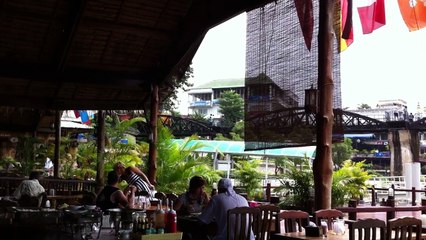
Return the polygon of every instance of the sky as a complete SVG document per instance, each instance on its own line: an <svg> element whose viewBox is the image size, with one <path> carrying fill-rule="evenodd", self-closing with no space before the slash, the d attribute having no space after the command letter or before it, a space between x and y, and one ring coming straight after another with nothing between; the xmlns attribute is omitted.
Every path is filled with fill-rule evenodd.
<svg viewBox="0 0 426 240"><path fill-rule="evenodd" d="M363 35L356 7L362 1L354 1L353 21L354 27L354 41L350 47L341 53L342 106L354 109L359 105L364 103L374 107L379 100L401 99L407 101L409 112L415 112L418 102L422 108L426 106L426 75L423 70L426 66L426 28L413 32L409 32L400 14L398 5L396 0L386 0L386 24L372 33ZM197 85L216 79L239 78L244 78L245 70L246 14L242 14L210 30L204 39L192 61L194 77L189 81ZM188 113L187 94L180 94L180 111L183 115Z"/></svg>

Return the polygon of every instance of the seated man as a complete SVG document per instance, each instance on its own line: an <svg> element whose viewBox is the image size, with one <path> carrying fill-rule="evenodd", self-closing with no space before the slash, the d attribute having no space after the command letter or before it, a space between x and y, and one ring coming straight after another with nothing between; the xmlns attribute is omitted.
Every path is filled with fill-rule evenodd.
<svg viewBox="0 0 426 240"><path fill-rule="evenodd" d="M108 173L107 185L103 189L98 195L96 201L96 205L100 208L105 212L107 209L116 208L124 208L129 206L129 203L134 203L134 194L131 194L136 192L136 186L131 186L124 191L120 190L118 186L119 181L119 177L115 171L112 171Z"/></svg>
<svg viewBox="0 0 426 240"><path fill-rule="evenodd" d="M227 211L234 208L239 207L248 207L248 203L246 199L234 191L231 180L226 178L222 178L218 184L218 192L219 194L212 197L207 207L203 211L199 218L202 223L208 224L212 222L216 222L217 226L217 234L213 237L214 240L227 240ZM250 239L254 239L253 234ZM233 239L232 235L229 239Z"/></svg>
<svg viewBox="0 0 426 240"><path fill-rule="evenodd" d="M36 171L31 171L30 175L28 180L23 180L16 190L15 190L13 195L17 199L20 206L33 207L40 207L43 200L43 196L47 196L44 188L39 182L40 177L41 179L41 173Z"/></svg>

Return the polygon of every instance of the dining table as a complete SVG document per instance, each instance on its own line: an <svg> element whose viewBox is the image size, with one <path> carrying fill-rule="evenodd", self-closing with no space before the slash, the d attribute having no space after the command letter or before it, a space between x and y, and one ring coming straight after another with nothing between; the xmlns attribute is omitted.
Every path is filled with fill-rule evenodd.
<svg viewBox="0 0 426 240"><path fill-rule="evenodd" d="M47 201L48 199L51 203L51 208L55 208L58 206L57 202L61 202L60 203L64 202L68 202L74 200L78 201L79 200L83 199L83 195L81 194L77 194L75 195L47 195Z"/></svg>
<svg viewBox="0 0 426 240"><path fill-rule="evenodd" d="M332 232L327 232L327 237L323 237L322 235L318 236L306 236L305 232L303 231L301 232L281 233L276 233L271 236L271 240L325 240L323 239L332 240L348 240L349 238L349 231L345 231L345 233L343 234L336 234Z"/></svg>

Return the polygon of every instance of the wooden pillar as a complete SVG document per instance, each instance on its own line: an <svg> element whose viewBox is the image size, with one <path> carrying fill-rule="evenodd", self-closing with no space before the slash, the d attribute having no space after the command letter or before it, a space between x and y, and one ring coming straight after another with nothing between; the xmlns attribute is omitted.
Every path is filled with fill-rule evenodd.
<svg viewBox="0 0 426 240"><path fill-rule="evenodd" d="M53 174L54 174L54 178L59 178L59 171L60 165L59 161L60 155L61 133L61 119L62 111L58 110L56 110L55 113L55 143L54 154L53 165L54 169Z"/></svg>
<svg viewBox="0 0 426 240"><path fill-rule="evenodd" d="M102 187L103 187L105 182L104 177L104 166L105 144L105 112L101 110L98 110L98 116L97 137L97 162L96 171L97 171L96 178L96 192L97 194Z"/></svg>
<svg viewBox="0 0 426 240"><path fill-rule="evenodd" d="M333 42L334 38L333 23L333 13L334 1L324 0L320 0L320 8L318 44L318 91L319 95L318 100L318 112L316 116L316 120L317 126L316 131L317 135L316 152L316 157L313 164L314 179L315 185L315 210L331 208L331 193L333 166L332 161L332 138L333 116Z"/></svg>
<svg viewBox="0 0 426 240"><path fill-rule="evenodd" d="M156 185L156 175L157 165L156 161L157 155L157 149L156 145L157 141L157 130L158 112L159 106L158 85L153 83L151 96L150 121L150 127L149 144L149 148L148 171L148 178L151 183L152 184Z"/></svg>

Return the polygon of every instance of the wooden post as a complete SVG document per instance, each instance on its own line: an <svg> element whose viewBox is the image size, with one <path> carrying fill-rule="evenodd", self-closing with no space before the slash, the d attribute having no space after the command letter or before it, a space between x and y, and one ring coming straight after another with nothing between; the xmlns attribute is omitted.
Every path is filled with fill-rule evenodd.
<svg viewBox="0 0 426 240"><path fill-rule="evenodd" d="M105 144L105 112L101 110L98 110L98 116L97 137L97 164L96 168L97 172L96 177L96 193L98 193L100 189L104 186L105 182L104 177L104 166Z"/></svg>
<svg viewBox="0 0 426 240"><path fill-rule="evenodd" d="M59 161L60 155L61 132L61 119L62 111L58 110L56 110L55 113L55 142L54 155L53 164L54 172L53 170L54 178L59 178L59 171L60 165Z"/></svg>
<svg viewBox="0 0 426 240"><path fill-rule="evenodd" d="M372 186L371 197L372 199L371 206L376 206L376 193L374 185Z"/></svg>
<svg viewBox="0 0 426 240"><path fill-rule="evenodd" d="M416 206L416 188L414 187L412 187L412 192L411 190L412 197L412 201L411 205L414 206Z"/></svg>
<svg viewBox="0 0 426 240"><path fill-rule="evenodd" d="M334 1L320 0L319 28L318 43L318 90L319 95L318 100L318 113L316 116L316 131L317 135L316 140L316 157L313 164L313 168L315 187L315 206L316 210L323 209L327 209L331 208L331 193L333 166L332 161L332 139L333 117L333 44L334 37L333 22L333 13Z"/></svg>
<svg viewBox="0 0 426 240"><path fill-rule="evenodd" d="M150 119L150 126L151 132L149 136L149 148L148 171L148 178L151 183L152 184L156 185L156 175L157 165L156 161L157 155L157 149L156 145L157 141L157 128L158 112L159 106L158 85L153 83L152 87Z"/></svg>
<svg viewBox="0 0 426 240"><path fill-rule="evenodd" d="M269 202L271 201L271 183L268 182L266 187L266 191L265 193L266 197L266 201Z"/></svg>

